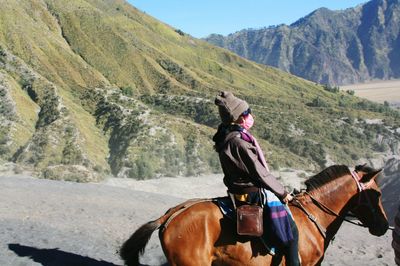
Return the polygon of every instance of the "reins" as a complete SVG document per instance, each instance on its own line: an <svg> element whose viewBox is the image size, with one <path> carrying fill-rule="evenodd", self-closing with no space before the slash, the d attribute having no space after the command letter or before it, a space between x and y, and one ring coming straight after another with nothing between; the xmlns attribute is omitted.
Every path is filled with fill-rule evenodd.
<svg viewBox="0 0 400 266"><path fill-rule="evenodd" d="M346 218L346 216L350 216L348 214L344 215L341 215L337 213L327 206L319 201L307 191L304 191L304 194L308 195L314 203L316 205L322 210L327 213L343 220L354 225L362 227L369 227L360 222L355 222ZM296 202L295 206L298 206L316 226L320 232L323 237L326 238L326 232L327 230L320 224L315 216L308 212L306 208L302 205L299 199L298 199L295 195L294 200ZM360 179L358 175L355 171L350 171L350 172L357 185L358 191L358 193L361 193L367 189L369 185L365 185L359 181ZM389 226L388 229L390 230L394 230L394 227Z"/></svg>
<svg viewBox="0 0 400 266"><path fill-rule="evenodd" d="M368 227L363 224L354 222L348 219L344 216L338 214L331 209L327 206L320 202L316 199L309 193L306 191L303 193L307 194L318 207L329 214L342 219L342 220L361 227ZM296 197L295 196L294 201L295 201L297 206L306 213L307 217L315 224L323 237L326 238L326 232L327 230L320 224L315 216L309 213L306 209Z"/></svg>
<svg viewBox="0 0 400 266"><path fill-rule="evenodd" d="M298 197L294 197L294 199L292 199L296 202L295 206L298 206L307 216L317 227L323 237L326 238L326 229L317 221L317 217L316 217L308 212L305 208L297 198Z"/></svg>
<svg viewBox="0 0 400 266"><path fill-rule="evenodd" d="M345 216L341 215L338 214L327 206L320 202L316 199L311 194L306 191L304 193L308 195L318 207L323 210L328 211L328 214L330 214L338 218L343 218L343 221L345 221L354 225L362 227L369 227L359 222L355 222L351 220L346 218L346 216L351 216L356 217L353 215L346 214ZM317 218L308 212L305 208L296 197L294 199L298 205L307 215L309 219L315 223L322 235L326 238L326 229L325 229L317 222ZM393 231L394 227L389 225L388 229Z"/></svg>

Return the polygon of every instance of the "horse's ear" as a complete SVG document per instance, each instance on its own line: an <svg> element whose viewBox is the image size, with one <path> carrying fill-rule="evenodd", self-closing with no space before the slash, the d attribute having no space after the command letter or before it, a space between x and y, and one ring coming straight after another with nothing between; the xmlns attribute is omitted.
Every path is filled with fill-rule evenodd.
<svg viewBox="0 0 400 266"><path fill-rule="evenodd" d="M371 172L364 174L361 179L360 182L364 183L368 182L372 180L375 180L377 176L381 173L383 169L381 168L382 169L375 170Z"/></svg>
<svg viewBox="0 0 400 266"><path fill-rule="evenodd" d="M362 164L364 165L359 165L355 166L355 171L357 172L364 171L362 170L366 167L367 163Z"/></svg>

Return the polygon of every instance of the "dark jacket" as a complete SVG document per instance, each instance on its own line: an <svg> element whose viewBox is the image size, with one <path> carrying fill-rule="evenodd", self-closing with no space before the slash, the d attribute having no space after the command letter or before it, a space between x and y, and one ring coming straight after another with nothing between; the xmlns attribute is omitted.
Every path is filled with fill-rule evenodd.
<svg viewBox="0 0 400 266"><path fill-rule="evenodd" d="M273 192L278 198L283 199L287 194L287 193L282 185L263 165L259 160L256 146L253 144L242 139L239 130L229 130L224 133L220 132L221 127L213 138L216 143L215 147L219 155L220 162L224 173L224 182L230 192L236 194L244 194L258 190L258 188L266 188Z"/></svg>

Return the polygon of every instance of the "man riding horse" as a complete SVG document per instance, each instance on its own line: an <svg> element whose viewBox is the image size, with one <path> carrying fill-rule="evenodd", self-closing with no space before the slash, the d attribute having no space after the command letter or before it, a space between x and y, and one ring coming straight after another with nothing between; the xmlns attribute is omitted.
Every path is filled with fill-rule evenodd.
<svg viewBox="0 0 400 266"><path fill-rule="evenodd" d="M376 179L382 169L378 170L358 165L353 171L347 165L333 165L305 181L307 189L296 195L294 200L288 206L284 204L290 201L291 197L269 172L265 159L255 138L249 133L253 120L247 103L228 92L223 92L215 99L221 115L222 122L214 138L216 151L218 151L225 176L224 181L233 197L245 202L260 203L269 206L264 211L269 214L268 230L274 232L266 237L249 237L234 233L236 222L222 213L220 202L229 202L228 197L209 199L191 199L171 208L163 215L140 226L121 247L120 254L126 265L140 265L139 260L153 232L159 230L160 242L169 266L207 266L246 265L250 266L269 265L278 265L281 261L286 265L300 265L299 256L303 266L321 265L327 248L344 221L355 223L345 218L350 212L372 235L381 236L388 230L388 222L382 203L382 195ZM274 257L265 246L263 240L269 241L269 237L281 240L284 245L272 242L277 251ZM243 204L238 202L238 210L242 207L257 209L257 206ZM282 253L287 257L283 262ZM282 207L278 213L276 207ZM297 226L302 229L297 231Z"/></svg>
<svg viewBox="0 0 400 266"><path fill-rule="evenodd" d="M228 189L228 193L232 195L235 200L252 204L261 202L262 195L267 195L271 198L276 197L285 204L292 200L292 196L285 190L282 184L278 182L274 175L270 172L263 153L257 141L248 130L254 125L254 120L247 102L234 96L231 92L220 92L216 98L215 103L218 107L221 120L218 130L214 136L215 148L219 155L221 165L224 175L224 183ZM300 265L298 253L298 232L297 227L288 208L283 207L276 215L282 221L287 224L274 231L278 231L287 230L280 233L288 235L285 237L277 237L283 241L285 248L284 253L288 265ZM273 193L264 193L268 190Z"/></svg>

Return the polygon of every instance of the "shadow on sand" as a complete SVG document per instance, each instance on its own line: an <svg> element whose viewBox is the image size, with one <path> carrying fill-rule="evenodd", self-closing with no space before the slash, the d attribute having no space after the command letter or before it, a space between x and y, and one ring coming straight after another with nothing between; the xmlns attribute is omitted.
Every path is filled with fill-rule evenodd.
<svg viewBox="0 0 400 266"><path fill-rule="evenodd" d="M9 249L16 253L19 257L28 257L34 261L41 264L45 266L82 266L116 266L118 265L109 262L103 261L98 261L98 260L71 253L56 249L43 249L17 244L8 244Z"/></svg>

